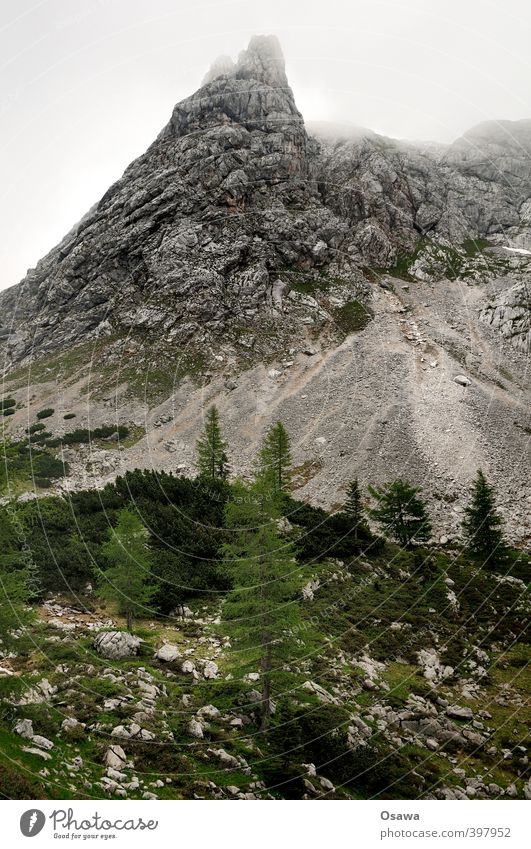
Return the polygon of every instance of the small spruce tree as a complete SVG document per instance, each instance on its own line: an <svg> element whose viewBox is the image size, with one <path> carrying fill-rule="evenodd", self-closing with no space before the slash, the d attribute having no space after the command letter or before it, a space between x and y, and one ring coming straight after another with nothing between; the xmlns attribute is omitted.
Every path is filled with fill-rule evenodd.
<svg viewBox="0 0 531 849"><path fill-rule="evenodd" d="M147 545L148 533L138 516L127 509L122 509L119 513L116 527L111 529L108 540L103 547L103 552L109 564L108 568L100 572L100 596L116 603L120 613L125 614L128 630L132 632L134 616L140 614L149 603L157 590L151 572L151 558Z"/></svg>
<svg viewBox="0 0 531 849"><path fill-rule="evenodd" d="M351 524L355 541L357 541L361 532L362 536L367 537L369 534L369 528L367 523L358 480L354 479L349 485L347 492L347 498L342 512L348 517Z"/></svg>
<svg viewBox="0 0 531 849"><path fill-rule="evenodd" d="M286 492L289 485L291 473L291 455L289 434L281 421L277 421L267 432L259 453L258 462L258 475L266 488L277 494Z"/></svg>
<svg viewBox="0 0 531 849"><path fill-rule="evenodd" d="M409 548L415 543L428 540L431 535L431 524L425 504L419 496L422 488L413 486L402 480L398 479L379 489L369 486L369 492L377 502L377 506L369 510L369 514L382 526L383 530L398 542L402 547Z"/></svg>
<svg viewBox="0 0 531 849"><path fill-rule="evenodd" d="M207 411L203 431L196 444L198 474L209 480L226 480L229 472L228 460L226 451L227 446L222 437L219 419L219 410L213 405Z"/></svg>
<svg viewBox="0 0 531 849"><path fill-rule="evenodd" d="M478 470L476 479L473 485L469 503L465 510L465 516L463 522L467 551L472 554L483 558L485 562L491 561L503 554L506 547L502 530L502 519L496 512L494 492L493 487L489 485L482 471Z"/></svg>

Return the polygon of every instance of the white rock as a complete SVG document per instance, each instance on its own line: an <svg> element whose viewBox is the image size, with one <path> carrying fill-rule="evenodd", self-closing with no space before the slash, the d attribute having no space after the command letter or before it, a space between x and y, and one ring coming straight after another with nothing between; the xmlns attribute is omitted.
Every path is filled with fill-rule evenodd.
<svg viewBox="0 0 531 849"><path fill-rule="evenodd" d="M464 707L456 705L449 705L446 709L446 713L449 717L453 718L464 719L468 720L473 718L473 713L470 707Z"/></svg>
<svg viewBox="0 0 531 849"><path fill-rule="evenodd" d="M315 682L309 680L303 683L302 688L307 690L311 692L316 695L317 699L322 702L330 704L339 704L338 699L333 696L325 689L320 685Z"/></svg>
<svg viewBox="0 0 531 849"><path fill-rule="evenodd" d="M104 758L104 762L107 767L110 767L118 770L122 768L126 765L127 757L122 747L115 744L108 748Z"/></svg>
<svg viewBox="0 0 531 849"><path fill-rule="evenodd" d="M209 719L217 719L220 715L220 711L213 705L209 704L204 706L197 711L197 714L202 717Z"/></svg>
<svg viewBox="0 0 531 849"><path fill-rule="evenodd" d="M23 719L18 721L14 728L14 732L25 738L31 739L34 735L32 720L28 719Z"/></svg>
<svg viewBox="0 0 531 849"><path fill-rule="evenodd" d="M94 641L94 647L99 654L104 657L110 659L120 659L136 655L141 642L139 638L127 632L100 632Z"/></svg>
<svg viewBox="0 0 531 849"><path fill-rule="evenodd" d="M208 749L206 753L213 755L224 767L229 768L239 768L240 764L238 760L234 757L222 749Z"/></svg>
<svg viewBox="0 0 531 849"><path fill-rule="evenodd" d="M118 737L126 739L130 737L129 731L122 725L117 725L111 732L111 736Z"/></svg>
<svg viewBox="0 0 531 849"><path fill-rule="evenodd" d="M39 748L49 750L54 747L54 743L48 739L40 735L34 735L31 739L32 743L38 746Z"/></svg>
<svg viewBox="0 0 531 849"><path fill-rule="evenodd" d="M191 719L187 727L188 733L192 736L198 739L202 739L204 735L203 732L203 727L200 722L195 719Z"/></svg>
<svg viewBox="0 0 531 849"><path fill-rule="evenodd" d="M154 656L157 659L164 662L172 662L176 660L181 656L177 646L167 643L166 643L158 649Z"/></svg>
<svg viewBox="0 0 531 849"><path fill-rule="evenodd" d="M66 717L61 724L61 728L65 731L68 732L78 728L84 728L83 724L79 722L76 718L72 717Z"/></svg>
<svg viewBox="0 0 531 849"><path fill-rule="evenodd" d="M33 747L22 747L22 751L38 756L45 760L51 760L51 755L47 752L39 748Z"/></svg>
<svg viewBox="0 0 531 849"><path fill-rule="evenodd" d="M213 679L218 677L218 668L217 664L213 661L207 661L203 669L203 674L206 679Z"/></svg>

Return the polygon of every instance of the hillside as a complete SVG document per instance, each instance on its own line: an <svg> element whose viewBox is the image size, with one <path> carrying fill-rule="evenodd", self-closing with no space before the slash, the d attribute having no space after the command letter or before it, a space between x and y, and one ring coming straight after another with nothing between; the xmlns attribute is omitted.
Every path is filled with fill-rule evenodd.
<svg viewBox="0 0 531 849"><path fill-rule="evenodd" d="M528 605L525 580L529 575L529 558L515 552L488 566L455 550L418 547L408 552L376 538L358 542L345 531L345 522L291 500L283 526L284 543L296 540L293 603L301 614L283 637L287 651L273 669L270 729L264 734L259 719L263 673L255 650L243 655L239 637L227 633L227 575L213 557L220 540L224 488L203 482L137 473L100 492L76 493L68 505L52 499L26 504L17 513L40 576L42 598L27 629L18 631L1 663L0 794L10 798L100 798L107 795L129 798L352 798L529 798L531 792L526 741L529 722ZM132 635L124 631L125 619L97 592L98 566L104 561L102 544L120 509L131 503L150 529L154 577L161 585L148 610L138 615ZM17 547L17 536L7 530L1 524L3 553Z"/></svg>

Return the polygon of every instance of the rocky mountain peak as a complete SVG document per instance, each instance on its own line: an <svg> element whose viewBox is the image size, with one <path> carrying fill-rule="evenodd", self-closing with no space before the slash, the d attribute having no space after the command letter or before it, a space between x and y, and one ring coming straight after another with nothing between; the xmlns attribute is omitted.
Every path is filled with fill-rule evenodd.
<svg viewBox="0 0 531 849"><path fill-rule="evenodd" d="M264 84L274 87L287 87L288 83L285 71L285 66L283 54L280 44L276 36L254 36L251 40L247 49L240 53L234 73L236 78L256 80Z"/></svg>
<svg viewBox="0 0 531 849"><path fill-rule="evenodd" d="M288 83L285 71L285 64L282 49L276 36L253 36L247 49L240 52L237 63L233 61L231 57L223 55L216 59L204 79L202 85L206 85L222 77L236 79L252 80L274 88L288 88Z"/></svg>
<svg viewBox="0 0 531 849"><path fill-rule="evenodd" d="M306 137L302 117L296 106L293 94L286 77L283 55L277 38L273 36L255 36L251 40L247 49L240 53L237 63L227 56L218 57L205 77L201 88L195 94L176 105L171 121L158 138L163 141L213 127L239 125L251 131L256 130L268 133L298 134L297 147L304 146Z"/></svg>

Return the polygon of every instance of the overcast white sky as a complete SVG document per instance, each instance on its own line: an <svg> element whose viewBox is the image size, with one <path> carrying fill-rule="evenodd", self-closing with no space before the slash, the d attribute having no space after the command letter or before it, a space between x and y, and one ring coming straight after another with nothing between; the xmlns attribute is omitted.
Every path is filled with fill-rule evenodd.
<svg viewBox="0 0 531 849"><path fill-rule="evenodd" d="M236 56L253 34L274 33L282 40L289 78L299 107L308 121L324 120L365 126L392 136L450 141L481 120L531 118L531 10L527 0L328 0L87 0L0 0L0 178L1 288L17 282L70 228L120 175L131 160L142 153L168 119L174 104L197 88L213 59L221 53Z"/></svg>

